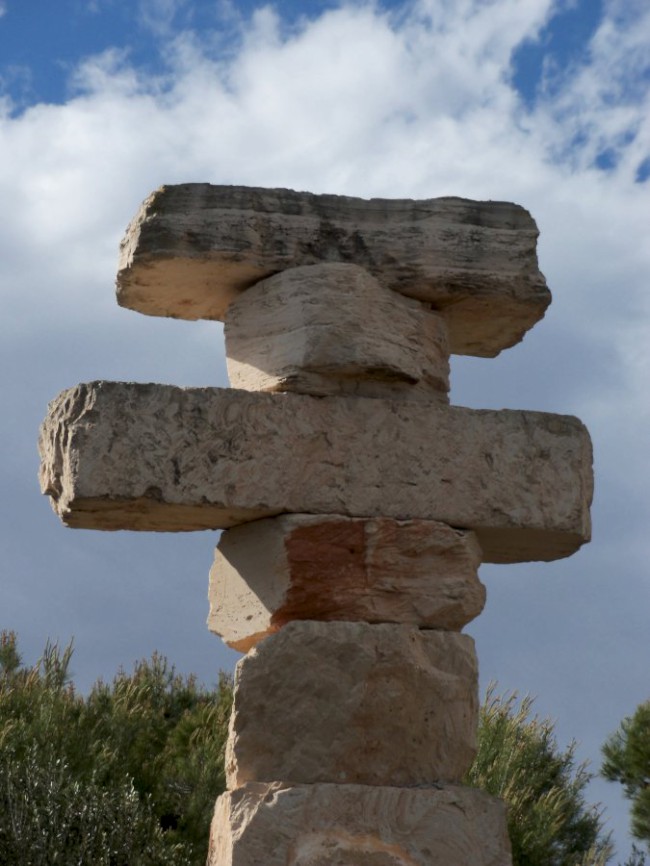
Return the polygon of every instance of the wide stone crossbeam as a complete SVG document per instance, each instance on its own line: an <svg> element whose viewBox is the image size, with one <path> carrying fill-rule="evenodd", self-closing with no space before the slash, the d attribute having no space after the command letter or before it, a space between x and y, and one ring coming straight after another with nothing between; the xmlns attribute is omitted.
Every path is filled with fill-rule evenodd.
<svg viewBox="0 0 650 866"><path fill-rule="evenodd" d="M223 528L286 512L436 520L475 531L487 562L550 560L570 555L590 537L589 507L592 495L591 446L587 431L577 418L525 411L497 411L373 399L254 393L214 388L183 389L165 385L95 382L66 390L52 403L41 432L41 486L66 524L77 528L180 531Z"/></svg>
<svg viewBox="0 0 650 866"><path fill-rule="evenodd" d="M386 287L429 304L444 315L448 325L451 353L491 357L520 341L524 334L543 316L551 297L536 257L537 226L528 212L518 205L502 202L479 202L451 197L422 200L363 199L283 190L200 184L163 186L147 198L130 225L122 244L117 283L118 304L146 314L187 319L223 319L230 303L246 288L282 270L325 262L341 262L361 266Z"/></svg>

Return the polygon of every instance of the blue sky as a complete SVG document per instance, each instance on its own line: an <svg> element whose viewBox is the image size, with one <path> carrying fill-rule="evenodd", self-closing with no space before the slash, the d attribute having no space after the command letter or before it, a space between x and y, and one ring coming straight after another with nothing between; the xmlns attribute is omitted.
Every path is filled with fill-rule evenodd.
<svg viewBox="0 0 650 866"><path fill-rule="evenodd" d="M250 18L256 7L255 2L244 2L231 5L215 2L127 3L116 0L63 0L57 4L44 0L28 0L24 2L6 3L0 45L5 89L21 107L37 101L62 103L70 93L69 74L86 56L117 48L126 52L131 62L151 72L161 73L166 70L160 48L171 34L189 30L200 34L207 46L213 38L221 48L224 33L232 34L236 22ZM290 27L299 21L317 16L325 10L336 7L335 3L314 2L310 3L284 3L279 7L285 26Z"/></svg>
<svg viewBox="0 0 650 866"><path fill-rule="evenodd" d="M95 379L226 386L220 326L148 318L116 307L113 289L119 240L141 201L160 184L196 181L285 187L351 195L425 198L443 195L515 201L529 209L540 226L539 258L555 300L544 319L518 346L489 361L456 357L452 364L452 402L477 407L538 409L579 415L594 439L596 482L593 541L575 556L559 563L482 568L489 595L485 612L467 630L476 637L482 680L536 695L538 712L556 718L560 741L579 740L579 756L598 764L601 741L650 693L647 635L650 606L650 466L648 462L650 351L650 8L646 0L420 0L410 4L203 2L188 0L5 0L0 3L0 299L0 387L2 594L0 625L17 630L26 659L35 660L47 637L75 642L74 670L81 688L157 649L210 683L237 658L205 629L207 580L216 535L206 532L179 536L71 531L60 525L37 490L35 440L49 400L65 387ZM627 848L627 812L615 788L598 781L591 790L606 806L622 858Z"/></svg>
<svg viewBox="0 0 650 866"><path fill-rule="evenodd" d="M212 2L162 3L157 9L155 3L125 3L114 0L67 0L54 4L46 0L27 0L21 3L6 0L4 21L0 34L3 88L21 107L40 101L63 103L70 92L68 80L71 72L84 57L116 47L127 52L131 62L150 70L160 72L165 68L160 53L160 41L171 32L190 30L201 33L208 43L212 36L221 45L224 30L232 34L234 22L248 19L259 5L252 0L231 4ZM602 0L578 0L560 7L541 29L517 47L512 56L512 78L514 85L528 104L532 103L549 64L556 76L587 53L590 39L604 16ZM334 2L284 2L276 5L286 28L296 28L338 5ZM385 1L378 7L401 15L407 4Z"/></svg>

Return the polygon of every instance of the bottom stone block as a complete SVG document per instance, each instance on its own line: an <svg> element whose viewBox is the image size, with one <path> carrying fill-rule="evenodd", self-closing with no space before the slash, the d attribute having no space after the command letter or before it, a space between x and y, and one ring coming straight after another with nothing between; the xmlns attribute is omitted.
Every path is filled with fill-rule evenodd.
<svg viewBox="0 0 650 866"><path fill-rule="evenodd" d="M251 783L219 797L213 817L207 866L511 866L510 844L507 835L504 803L478 790L459 786L420 788L375 787L327 784L292 786L275 783Z"/></svg>

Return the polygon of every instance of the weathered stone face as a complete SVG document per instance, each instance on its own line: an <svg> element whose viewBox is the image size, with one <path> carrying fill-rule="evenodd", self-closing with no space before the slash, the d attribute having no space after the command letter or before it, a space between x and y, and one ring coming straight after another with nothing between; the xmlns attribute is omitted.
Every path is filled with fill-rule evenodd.
<svg viewBox="0 0 650 866"><path fill-rule="evenodd" d="M98 529L186 530L223 528L285 512L438 520L455 527L474 530L488 563L560 558L574 552L590 535L589 507L592 493L591 443L584 427L576 418L541 413L479 410L404 402L335 397L315 398L292 394L262 394L220 389L183 389L170 386L91 382L63 393L53 402L41 432L41 485L67 525Z"/></svg>
<svg viewBox="0 0 650 866"><path fill-rule="evenodd" d="M479 790L454 786L418 789L324 784L292 787L280 782L266 784L252 783L218 798L212 825L208 866L376 866L511 866L511 855L503 803Z"/></svg>
<svg viewBox="0 0 650 866"><path fill-rule="evenodd" d="M291 515L257 521L224 531L219 542L210 576L210 614L207 625L232 647L244 652L291 620L302 619L405 623L425 628L459 630L482 611L486 592L477 575L481 552L474 533L457 530L435 521L397 521L386 518L358 519L332 515Z"/></svg>
<svg viewBox="0 0 650 866"><path fill-rule="evenodd" d="M257 284L240 295L228 308L224 330L229 379L233 387L254 391L287 391L316 395L347 395L448 402L449 378L449 344L445 319L426 305L385 288L365 270L355 265L336 263L325 263L284 271Z"/></svg>
<svg viewBox="0 0 650 866"><path fill-rule="evenodd" d="M472 638L462 634L424 630L402 625L369 625L365 623L294 621L263 641L236 665L235 696L226 755L226 773L229 790L251 781L325 782L404 786L459 780L470 766L475 754L478 705L476 660Z"/></svg>
<svg viewBox="0 0 650 866"><path fill-rule="evenodd" d="M341 262L362 266L388 288L433 305L448 321L451 352L489 357L514 344L543 316L551 297L537 263L536 251L537 227L527 211L515 204L447 198L423 200L371 200L279 190L187 184L162 187L147 199L129 227L123 242L117 282L118 304L148 314L190 319L223 319L229 304L246 288L282 270L324 262Z"/></svg>

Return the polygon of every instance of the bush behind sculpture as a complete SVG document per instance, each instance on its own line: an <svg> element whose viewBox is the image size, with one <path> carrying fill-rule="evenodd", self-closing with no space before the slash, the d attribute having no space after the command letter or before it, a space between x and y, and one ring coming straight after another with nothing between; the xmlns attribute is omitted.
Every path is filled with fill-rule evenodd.
<svg viewBox="0 0 650 866"><path fill-rule="evenodd" d="M600 866L607 863L612 852L608 837L603 832L602 814L598 807L588 805L585 800L585 790L592 777L584 764L576 764L575 756L576 742L572 743L563 751L558 748L552 721L532 715L532 699L526 696L518 703L517 693L499 697L491 686L479 712L478 753L465 782L505 800L508 806L508 829L513 851L513 866Z"/></svg>
<svg viewBox="0 0 650 866"><path fill-rule="evenodd" d="M0 866L88 863L94 866L190 866L206 862L207 830L215 799L224 788L223 754L232 695L230 680L222 675L216 690L208 691L199 686L194 677L180 677L160 654L137 664L132 674L120 671L110 685L98 680L87 697L79 696L69 681L68 670L72 650L48 643L41 659L33 668L22 666L14 633L3 632L0 638Z"/></svg>

